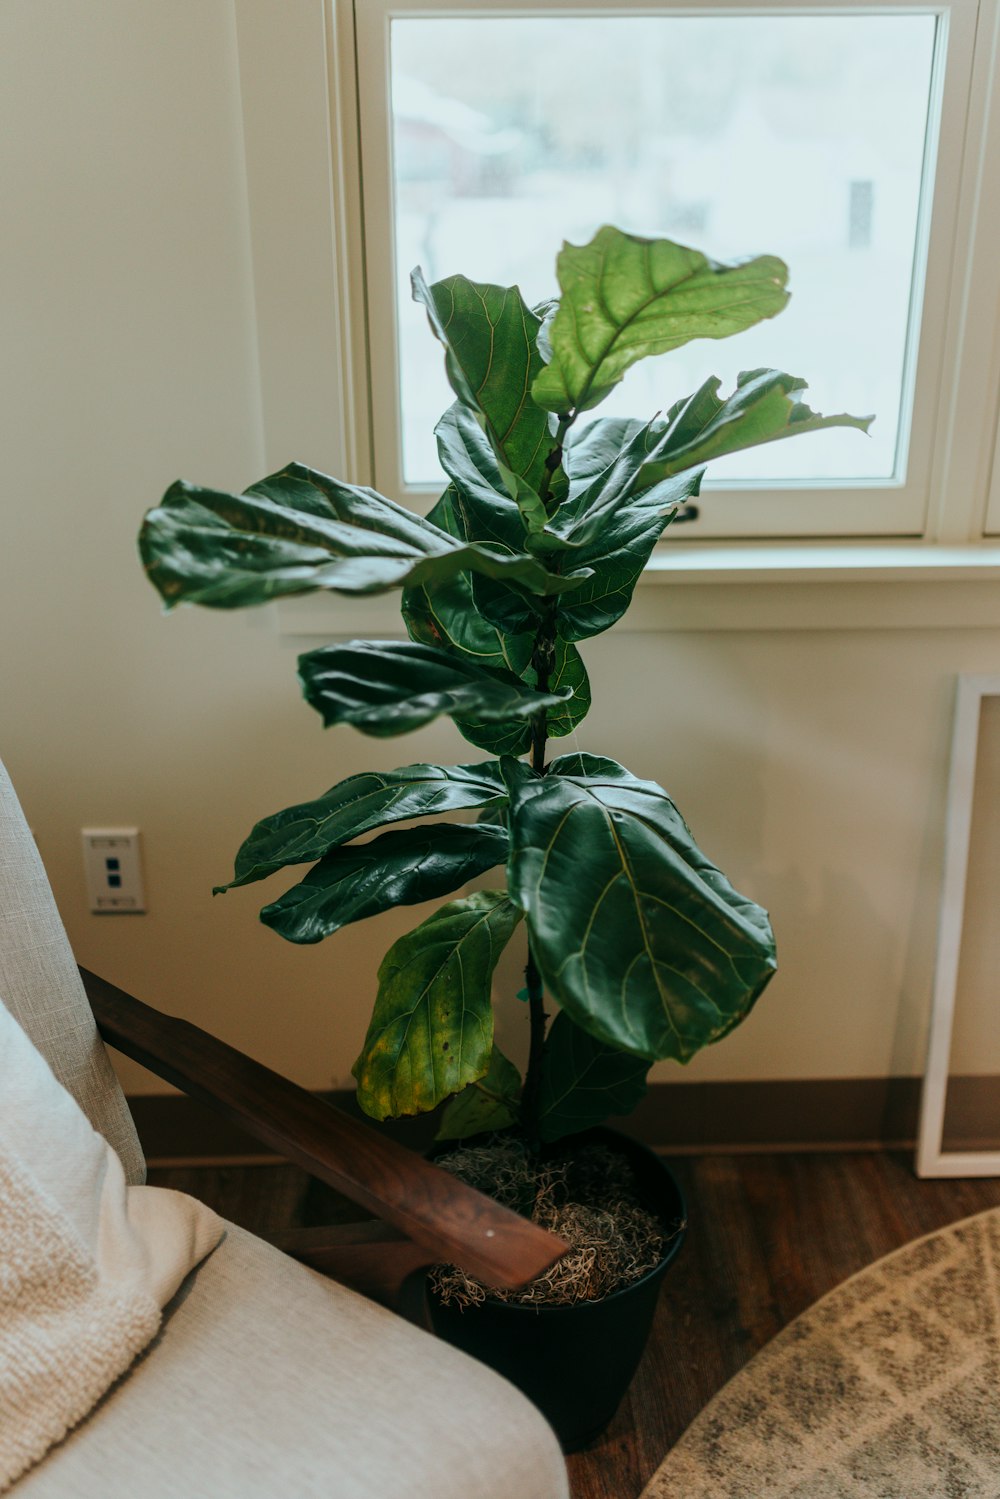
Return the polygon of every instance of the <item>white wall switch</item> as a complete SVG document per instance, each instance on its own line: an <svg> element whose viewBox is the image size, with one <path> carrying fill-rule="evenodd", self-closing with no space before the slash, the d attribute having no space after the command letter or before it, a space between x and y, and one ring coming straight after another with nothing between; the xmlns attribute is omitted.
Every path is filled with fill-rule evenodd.
<svg viewBox="0 0 1000 1499"><path fill-rule="evenodd" d="M139 857L139 830L135 828L82 828L84 863L90 911L97 914L137 914L146 911Z"/></svg>

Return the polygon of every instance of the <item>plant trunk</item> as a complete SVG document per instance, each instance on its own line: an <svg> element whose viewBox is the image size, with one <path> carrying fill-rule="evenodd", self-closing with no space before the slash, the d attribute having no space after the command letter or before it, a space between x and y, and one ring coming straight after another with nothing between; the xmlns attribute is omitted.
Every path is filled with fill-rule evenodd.
<svg viewBox="0 0 1000 1499"><path fill-rule="evenodd" d="M544 1007L544 993L543 982L529 942L525 977L528 996L530 1027L530 1051L522 1099L522 1125L529 1146L536 1151L540 1148L539 1127L541 1073L545 1042L547 1017ZM548 690L555 651L555 609L551 605L539 627L532 658L536 690L544 693ZM547 740L547 712L543 710L532 720L532 769L539 775L544 775Z"/></svg>
<svg viewBox="0 0 1000 1499"><path fill-rule="evenodd" d="M541 1144L539 1130L541 1075L548 1016L545 1012L543 983L529 940L525 975L530 1017L530 1049L521 1106L522 1127L530 1148L537 1151ZM556 600L550 599L536 633L532 659L536 690L547 693L555 658L556 640ZM553 478L562 461L564 439L577 413L560 413L552 447L547 457L543 479L539 494L547 513L551 515L551 491ZM547 736L547 710L542 710L532 721L531 765L536 774L545 775Z"/></svg>
<svg viewBox="0 0 1000 1499"><path fill-rule="evenodd" d="M528 959L525 972L530 1018L530 1052L521 1104L522 1126L530 1149L537 1152L541 1144L539 1130L541 1071L545 1043L547 1016L544 1007L544 996L542 980L532 953L529 940Z"/></svg>

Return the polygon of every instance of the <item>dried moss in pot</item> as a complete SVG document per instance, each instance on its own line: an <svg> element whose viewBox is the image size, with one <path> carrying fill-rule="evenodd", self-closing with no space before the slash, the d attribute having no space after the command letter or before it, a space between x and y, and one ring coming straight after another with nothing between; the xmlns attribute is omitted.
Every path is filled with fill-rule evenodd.
<svg viewBox="0 0 1000 1499"><path fill-rule="evenodd" d="M640 1202L629 1161L604 1144L577 1145L553 1155L534 1157L520 1139L499 1135L486 1143L459 1148L438 1158L438 1164L462 1180L556 1234L571 1246L569 1252L542 1276L516 1291L489 1287L451 1265L433 1270L430 1284L444 1304L465 1308L491 1299L519 1305L552 1307L600 1300L634 1282L658 1264L671 1237L681 1231L681 1225L666 1226Z"/></svg>

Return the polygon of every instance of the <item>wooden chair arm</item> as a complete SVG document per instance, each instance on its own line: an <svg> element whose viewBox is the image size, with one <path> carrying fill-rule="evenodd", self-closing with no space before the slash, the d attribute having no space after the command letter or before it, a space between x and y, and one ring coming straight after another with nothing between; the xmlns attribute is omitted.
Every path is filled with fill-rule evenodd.
<svg viewBox="0 0 1000 1499"><path fill-rule="evenodd" d="M187 1093L221 1111L277 1153L308 1171L392 1226L426 1253L428 1262L452 1262L488 1284L515 1288L539 1275L567 1251L563 1241L449 1175L441 1169L189 1023L154 1010L82 967L81 974L100 1034L107 1043Z"/></svg>

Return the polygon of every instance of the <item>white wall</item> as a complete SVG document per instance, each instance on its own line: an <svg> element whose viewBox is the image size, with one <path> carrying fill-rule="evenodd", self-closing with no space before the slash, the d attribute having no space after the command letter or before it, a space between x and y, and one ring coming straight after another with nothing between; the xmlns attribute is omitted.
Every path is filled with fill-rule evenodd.
<svg viewBox="0 0 1000 1499"><path fill-rule="evenodd" d="M165 620L137 562L134 541L142 513L177 475L237 489L261 474L264 463L250 228L262 206L247 202L235 23L231 0L6 0L0 11L0 168L4 224L0 393L5 481L0 569L0 750L20 790L80 960L160 1006L185 1015L310 1086L345 1085L367 1023L378 960L389 942L425 912L392 913L311 949L291 947L256 922L256 909L283 880L212 899L252 821L359 770L421 759L477 759L447 724L394 743L322 728L295 685L296 640L272 610L231 615L189 610ZM606 635L585 648L596 696L579 745L611 754L670 789L706 851L773 913L783 969L747 1025L690 1066L684 1078L872 1076L920 1071L930 987L953 681L957 670L1000 671L1000 632L966 595L961 620L929 628L918 609L903 627L802 628L809 614L762 629L760 608L729 594L726 628L703 627L721 593L692 587L687 628ZM144 831L149 914L131 919L88 915L78 842L81 825L135 823ZM1000 1071L991 966L964 967L956 1071ZM327 317L300 276L288 276L288 318ZM523 1048L524 1009L510 999L501 1006L500 1039L516 1053ZM280 141L285 117L279 76L267 129ZM124 1068L132 1088L158 1088L135 1068ZM510 990L521 982L510 958L501 979ZM326 465L327 452L281 453Z"/></svg>

